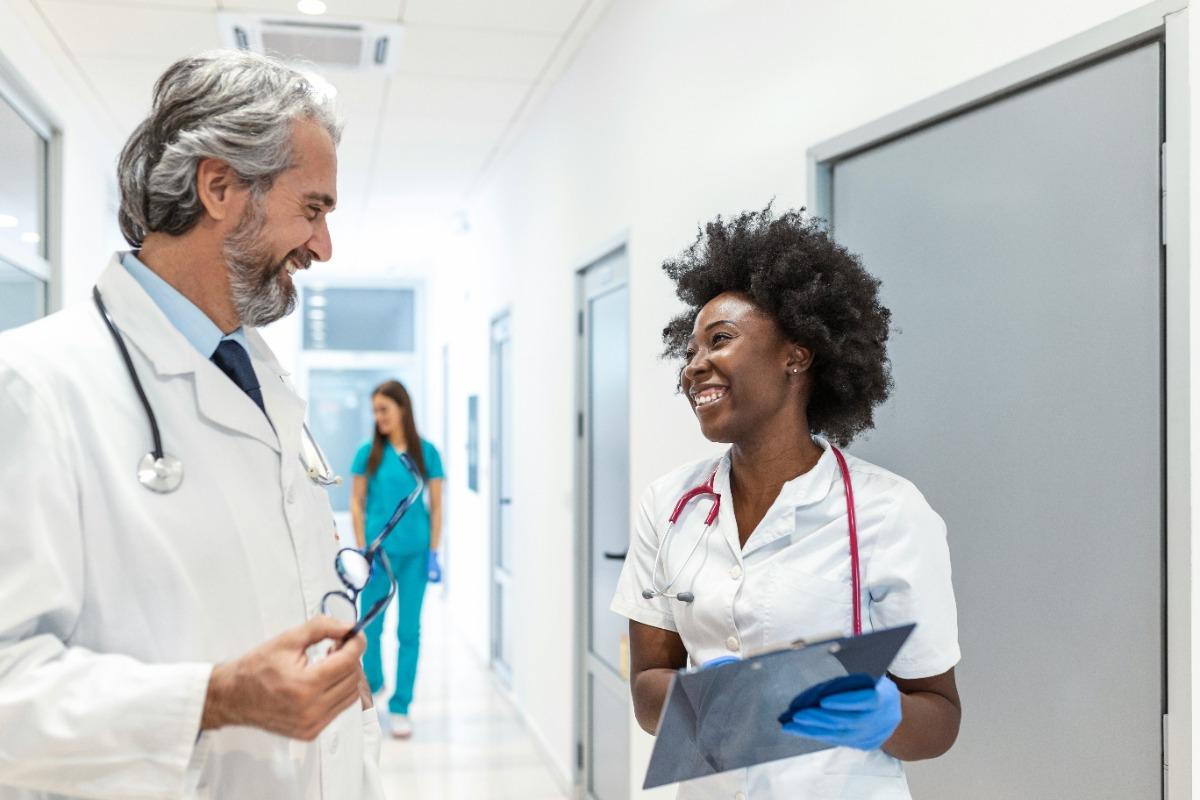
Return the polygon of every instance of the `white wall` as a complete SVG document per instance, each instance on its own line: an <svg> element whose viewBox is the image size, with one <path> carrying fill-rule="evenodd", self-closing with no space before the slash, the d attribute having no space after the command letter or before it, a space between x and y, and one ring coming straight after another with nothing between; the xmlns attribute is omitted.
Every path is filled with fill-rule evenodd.
<svg viewBox="0 0 1200 800"><path fill-rule="evenodd" d="M567 72L474 198L469 213L473 251L470 297L456 292L442 313L453 314L454 407L465 392L487 393L486 319L504 307L512 308L516 397L515 511L520 538L516 569L518 633L514 669L515 698L563 777L572 774L575 742L574 475L574 272L623 230L628 232L631 271L631 498L657 475L708 450L684 405L673 395L674 370L659 359L661 327L677 305L659 265L690 243L702 221L775 202L781 208L803 205L806 194L806 150L812 145L1142 6L1138 0L1014 0L1001 4L954 0L827 2L700 0L614 0ZM481 525L469 534L487 541L481 500L458 495L457 526ZM470 626L478 649L486 648L486 617L472 598L452 606ZM486 549L458 554L460 575L486 576ZM639 786L650 739L638 731L632 784Z"/></svg>
<svg viewBox="0 0 1200 800"><path fill-rule="evenodd" d="M50 120L52 126L61 133L61 183L56 188L61 199L60 229L50 234L60 242L60 278L58 300L65 304L86 299L94 279L107 263L108 256L121 242L115 218L115 158L122 140L115 124L92 97L70 61L30 0L0 0L0 68L18 87L27 102Z"/></svg>

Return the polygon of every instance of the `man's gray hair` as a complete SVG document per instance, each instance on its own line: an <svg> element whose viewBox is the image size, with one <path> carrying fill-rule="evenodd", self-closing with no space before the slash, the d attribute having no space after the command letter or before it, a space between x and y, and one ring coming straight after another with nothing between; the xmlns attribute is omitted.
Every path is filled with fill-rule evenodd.
<svg viewBox="0 0 1200 800"><path fill-rule="evenodd" d="M291 133L294 120L309 119L327 129L336 144L341 130L330 95L299 70L273 58L235 50L221 50L183 59L171 66L155 83L151 115L138 126L124 147L117 166L121 195L119 223L126 241L138 248L150 231L179 235L193 228L203 212L196 186L197 166L204 157L226 161L241 180L259 194L269 190L276 177L292 165Z"/></svg>

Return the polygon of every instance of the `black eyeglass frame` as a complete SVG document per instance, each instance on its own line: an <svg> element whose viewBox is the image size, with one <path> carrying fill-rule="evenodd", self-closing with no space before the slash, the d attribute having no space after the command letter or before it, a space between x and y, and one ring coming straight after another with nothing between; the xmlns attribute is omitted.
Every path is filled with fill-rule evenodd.
<svg viewBox="0 0 1200 800"><path fill-rule="evenodd" d="M345 590L332 590L324 595L321 602L322 613L325 613L328 601L335 596L349 600L353 607L357 609L357 599L374 574L376 560L380 564L389 583L389 589L386 595L378 600L364 613L342 639L343 643L359 633L376 617L384 611L396 593L397 588L394 573L382 547L383 542L413 505L420 500L426 482L408 453L398 453L402 465L415 481L415 487L408 495L400 500L392 514L380 531L365 548L348 547L340 548L335 557L335 570ZM368 575L361 588L357 587L346 573L342 555L348 552L356 554L364 559L368 566Z"/></svg>

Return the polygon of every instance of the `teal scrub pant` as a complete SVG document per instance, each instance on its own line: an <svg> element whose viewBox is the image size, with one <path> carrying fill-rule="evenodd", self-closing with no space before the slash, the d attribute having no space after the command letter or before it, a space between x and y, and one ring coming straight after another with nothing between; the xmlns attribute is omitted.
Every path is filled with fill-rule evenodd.
<svg viewBox="0 0 1200 800"><path fill-rule="evenodd" d="M395 691L387 703L390 713L407 714L412 700L419 653L420 617L428 576L428 550L415 553L388 557L397 581L397 591L393 602L398 606L397 623L398 652L396 670ZM363 658L363 665L372 693L378 693L384 686L380 642L385 614L380 614L364 629L367 645ZM363 593L360 608L367 609L388 591L386 577L381 569L376 569Z"/></svg>

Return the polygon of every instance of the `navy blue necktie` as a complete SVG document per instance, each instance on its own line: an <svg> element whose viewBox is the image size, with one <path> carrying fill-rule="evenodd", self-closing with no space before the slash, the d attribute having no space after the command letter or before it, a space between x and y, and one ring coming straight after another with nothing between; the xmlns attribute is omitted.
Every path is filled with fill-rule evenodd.
<svg viewBox="0 0 1200 800"><path fill-rule="evenodd" d="M220 342L210 360L256 403L261 410L266 414L262 392L248 354L238 342L226 338Z"/></svg>

